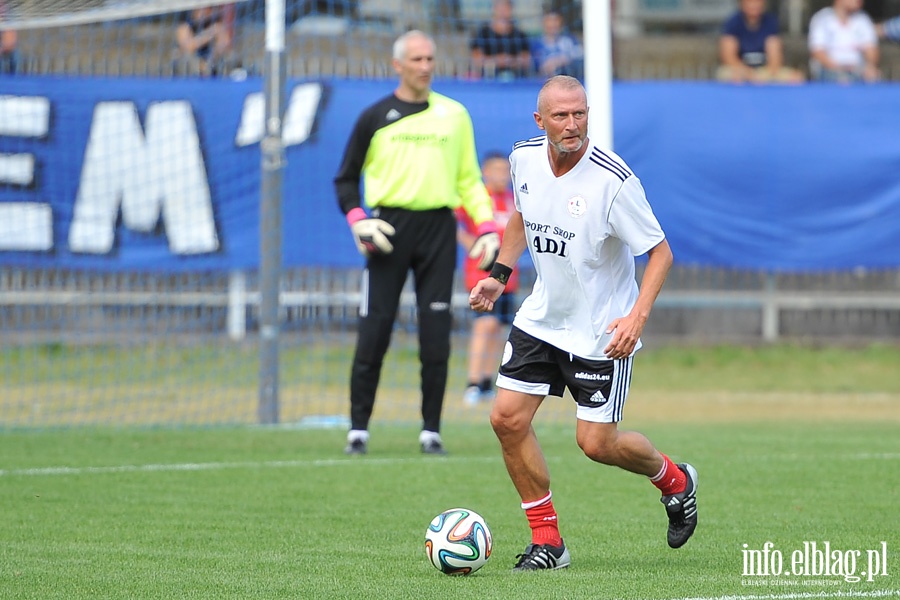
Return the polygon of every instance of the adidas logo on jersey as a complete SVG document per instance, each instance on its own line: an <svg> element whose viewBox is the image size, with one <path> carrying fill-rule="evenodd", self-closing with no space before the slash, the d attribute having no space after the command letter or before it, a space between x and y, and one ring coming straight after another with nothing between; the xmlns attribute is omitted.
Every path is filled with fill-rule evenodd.
<svg viewBox="0 0 900 600"><path fill-rule="evenodd" d="M395 109L392 108L386 115L386 117L385 117L387 121L394 121L400 118L401 116L400 112Z"/></svg>
<svg viewBox="0 0 900 600"><path fill-rule="evenodd" d="M519 189L520 193L526 194L530 193L528 192L527 183L523 183L521 187Z"/></svg>

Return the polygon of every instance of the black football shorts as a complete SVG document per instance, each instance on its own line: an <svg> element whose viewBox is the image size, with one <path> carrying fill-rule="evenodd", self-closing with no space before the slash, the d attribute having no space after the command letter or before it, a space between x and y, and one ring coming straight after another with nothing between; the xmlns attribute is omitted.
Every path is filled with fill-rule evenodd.
<svg viewBox="0 0 900 600"><path fill-rule="evenodd" d="M535 395L550 395L562 397L567 387L577 404L576 418L591 422L608 423L621 421L623 408L630 387L633 357L613 360L598 360L582 358L560 349L532 336L513 326L505 347L497 381L498 388Z"/></svg>

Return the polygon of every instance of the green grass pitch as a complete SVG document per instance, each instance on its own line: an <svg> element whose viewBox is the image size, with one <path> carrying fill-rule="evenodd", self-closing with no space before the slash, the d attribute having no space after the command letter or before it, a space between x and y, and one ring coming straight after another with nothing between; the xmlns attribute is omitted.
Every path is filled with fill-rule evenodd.
<svg viewBox="0 0 900 600"><path fill-rule="evenodd" d="M468 422L450 420L443 433L450 455L444 458L420 455L415 425L374 423L369 456L344 457L344 430L279 427L133 428L95 427L0 431L0 599L336 598L623 599L783 600L813 598L900 598L900 397L890 360L854 394L840 387L848 372L875 368L871 357L840 372L815 371L804 388L801 374L787 375L781 392L768 364L751 373L743 349L738 363L698 356L702 368L729 374L718 386L665 365L698 355L695 350L648 355L626 410L623 428L639 429L676 460L689 460L699 469L699 526L694 538L678 551L665 546L665 512L652 485L644 478L589 462L575 446L572 419L539 415L536 429L548 458L561 529L572 554L572 567L558 572L512 574L511 567L529 539L529 531L485 416ZM434 514L455 506L471 507L485 517L494 535L494 553L486 565L471 577L441 575L424 557L424 532ZM785 570L792 569L792 557L814 542L821 550L826 542L843 574L746 575L748 551L758 558L768 542L767 566L780 556ZM878 574L847 582L851 557L856 577L877 557ZM654 379L653 374L670 372L682 378Z"/></svg>

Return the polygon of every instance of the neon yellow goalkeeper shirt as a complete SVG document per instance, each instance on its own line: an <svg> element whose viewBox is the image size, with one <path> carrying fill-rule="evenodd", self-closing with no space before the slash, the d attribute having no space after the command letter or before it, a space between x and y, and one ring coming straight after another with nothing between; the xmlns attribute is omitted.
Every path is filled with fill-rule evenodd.
<svg viewBox="0 0 900 600"><path fill-rule="evenodd" d="M426 103L411 103L403 101L392 94L367 108L357 120L345 151L341 166L334 180L338 201L344 214L363 204L360 192L360 180L364 182L366 207L391 207L420 211L445 207L455 209L461 205L477 225L493 219L491 200L483 184L475 147L471 118L462 104L438 93L431 92Z"/></svg>

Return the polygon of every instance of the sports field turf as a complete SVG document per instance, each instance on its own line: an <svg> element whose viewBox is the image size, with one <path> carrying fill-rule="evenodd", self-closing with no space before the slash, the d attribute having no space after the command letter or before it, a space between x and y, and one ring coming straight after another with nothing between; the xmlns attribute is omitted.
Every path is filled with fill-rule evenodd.
<svg viewBox="0 0 900 600"><path fill-rule="evenodd" d="M667 369L668 362L692 361L693 351L647 356L646 384L657 373L671 373L669 383L658 381L630 397L623 426L639 429L676 460L689 460L699 469L699 527L693 539L679 551L666 547L664 511L655 489L643 478L590 463L575 446L573 426L565 419L540 417L537 427L553 476L554 501L574 563L565 571L519 574L509 571L528 540L528 527L500 458L497 443L485 420L448 423L443 435L451 454L444 458L419 455L414 425L375 423L368 457L345 457L343 429L253 428L79 428L0 432L0 598L34 599L163 598L376 598L767 599L900 597L900 396L890 372L876 367L859 392L840 388L841 373L811 373L809 385L756 364L745 385L709 385L704 370L739 374L750 368L743 350L736 350L743 368L724 358L718 368L701 355L692 388L686 369ZM455 506L470 507L485 516L494 534L494 553L484 568L470 577L443 576L425 560L424 531L434 514ZM750 549L759 557L769 541L765 562L772 568L780 555L783 571L807 567L808 574L772 576L745 574ZM814 544L831 552L829 575L821 574L802 554ZM877 558L877 575L863 574ZM847 370L864 368L844 360ZM832 393L818 388L830 380Z"/></svg>

